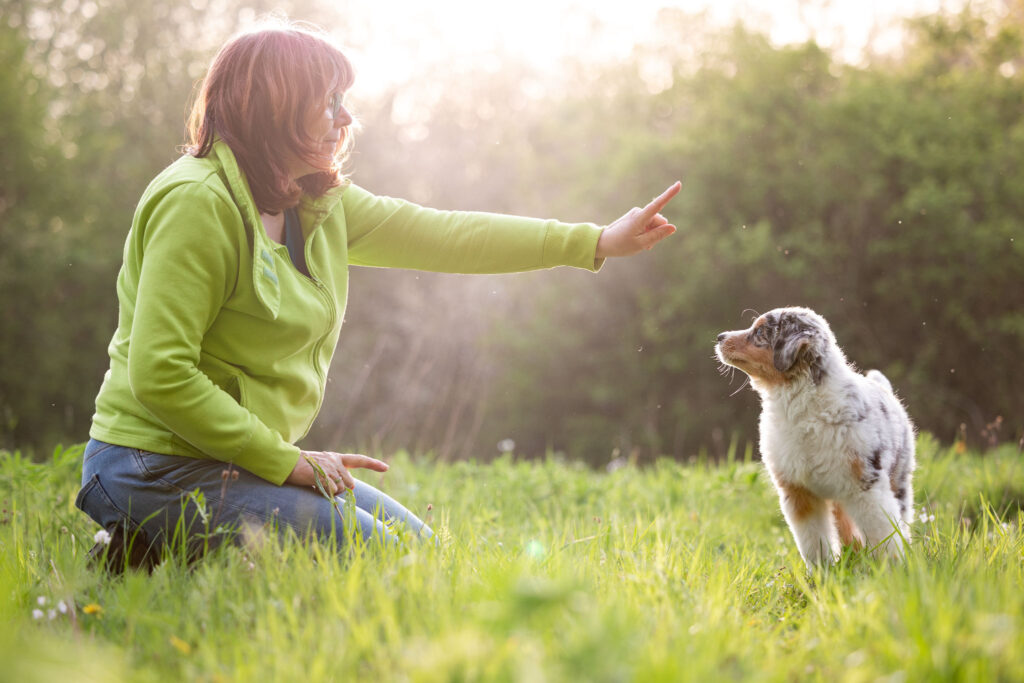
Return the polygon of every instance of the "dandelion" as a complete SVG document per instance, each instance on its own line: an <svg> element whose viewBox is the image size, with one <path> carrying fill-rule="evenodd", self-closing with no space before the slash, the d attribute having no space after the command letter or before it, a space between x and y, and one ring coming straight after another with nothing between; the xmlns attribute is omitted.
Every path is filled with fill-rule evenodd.
<svg viewBox="0 0 1024 683"><path fill-rule="evenodd" d="M168 642L183 655L189 655L192 649L189 643L173 635L171 635Z"/></svg>
<svg viewBox="0 0 1024 683"><path fill-rule="evenodd" d="M100 529L94 536L94 542L100 544L105 545L109 545L111 541L111 536L109 532L105 529Z"/></svg>
<svg viewBox="0 0 1024 683"><path fill-rule="evenodd" d="M99 604L95 603L91 603L84 606L82 611L88 615L102 615L103 609Z"/></svg>
<svg viewBox="0 0 1024 683"><path fill-rule="evenodd" d="M37 608L38 609L33 609L32 614L32 616L34 620L38 620L42 619L44 615L43 611Z"/></svg>

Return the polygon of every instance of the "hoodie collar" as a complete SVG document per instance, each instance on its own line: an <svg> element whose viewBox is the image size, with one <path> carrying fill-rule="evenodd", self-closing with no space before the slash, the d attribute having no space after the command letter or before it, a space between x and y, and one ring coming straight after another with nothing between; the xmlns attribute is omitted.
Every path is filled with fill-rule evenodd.
<svg viewBox="0 0 1024 683"><path fill-rule="evenodd" d="M262 225L259 219L259 213L254 200L246 178L229 146L222 139L217 139L213 146L213 151L221 165L228 180L231 191L243 212L243 217L254 225ZM350 182L346 179L341 186L330 189L319 197L311 197L304 194L300 200L300 208L313 214L321 214L326 217L341 198L344 189Z"/></svg>
<svg viewBox="0 0 1024 683"><path fill-rule="evenodd" d="M276 260L272 257L274 244L266 234L248 183L230 147L221 139L214 142L213 153L222 168L230 191L240 212L250 238L253 286L257 297L273 318L277 318L280 308L280 291ZM303 196L299 206L304 235L308 238L324 221L341 199L346 184L332 188L320 197Z"/></svg>

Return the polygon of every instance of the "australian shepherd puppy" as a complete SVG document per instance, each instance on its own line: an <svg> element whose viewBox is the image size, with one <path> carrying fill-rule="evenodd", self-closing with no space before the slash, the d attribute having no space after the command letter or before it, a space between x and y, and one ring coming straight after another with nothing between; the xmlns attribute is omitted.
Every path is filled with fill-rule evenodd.
<svg viewBox="0 0 1024 683"><path fill-rule="evenodd" d="M913 509L912 475L915 465L915 437L913 425L886 377L876 370L860 375L847 361L826 321L809 308L778 308L758 317L749 329L720 333L715 352L722 363L744 371L763 402L759 425L761 457L780 496L782 510L807 567L834 562L841 543L867 547L893 557L901 557L910 532Z"/></svg>

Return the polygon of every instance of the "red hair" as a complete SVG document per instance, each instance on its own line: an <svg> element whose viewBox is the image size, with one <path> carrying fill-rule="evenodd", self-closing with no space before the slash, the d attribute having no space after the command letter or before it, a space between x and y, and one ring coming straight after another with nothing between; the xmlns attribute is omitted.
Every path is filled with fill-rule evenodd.
<svg viewBox="0 0 1024 683"><path fill-rule="evenodd" d="M327 164L317 149L317 142L305 131L307 121L325 108L331 94L348 90L355 78L348 59L323 31L310 25L291 22L280 22L237 35L226 43L215 57L191 110L188 122L186 152L198 158L209 154L216 139L222 139L231 149L247 179L258 209L262 212L274 214L297 204L303 192L317 196L343 183L342 166L353 144L350 126L344 128L332 159ZM318 171L295 181L288 172L287 161L295 156Z"/></svg>

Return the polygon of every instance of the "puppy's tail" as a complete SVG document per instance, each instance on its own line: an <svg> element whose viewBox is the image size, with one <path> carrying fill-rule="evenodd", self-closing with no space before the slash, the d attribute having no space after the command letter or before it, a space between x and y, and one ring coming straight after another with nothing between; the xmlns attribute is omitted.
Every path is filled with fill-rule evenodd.
<svg viewBox="0 0 1024 683"><path fill-rule="evenodd" d="M867 379L871 380L887 389L891 393L893 390L890 382L880 371L872 369L867 372L866 375Z"/></svg>

